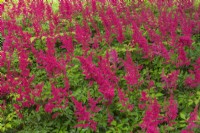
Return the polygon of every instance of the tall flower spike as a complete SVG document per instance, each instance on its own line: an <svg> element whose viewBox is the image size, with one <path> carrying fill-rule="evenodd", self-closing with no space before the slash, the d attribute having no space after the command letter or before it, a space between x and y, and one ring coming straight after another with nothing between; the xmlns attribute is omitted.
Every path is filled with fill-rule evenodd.
<svg viewBox="0 0 200 133"><path fill-rule="evenodd" d="M89 127L93 130L96 131L96 128L97 122L96 122L93 120L91 118L92 115L87 111L86 107L82 105L82 103L76 100L75 97L72 97L72 100L74 104L76 109L75 114L78 120L79 124L78 124L74 127L78 127L85 128ZM80 123L81 122L83 123Z"/></svg>
<svg viewBox="0 0 200 133"><path fill-rule="evenodd" d="M132 24L133 35L132 38L133 38L133 42L138 43L140 48L141 48L145 58L147 58L150 53L149 54L149 49L148 42L145 37L144 38L138 27L136 23L134 21Z"/></svg>
<svg viewBox="0 0 200 133"><path fill-rule="evenodd" d="M135 65L133 61L132 62L131 54L132 53L128 52L126 54L126 61L124 61L124 65L126 72L126 76L124 77L128 84L133 85L133 86L138 84L139 82L138 83L140 76L139 71L139 67Z"/></svg>
<svg viewBox="0 0 200 133"><path fill-rule="evenodd" d="M169 104L166 108L166 112L165 121L169 123L170 125L175 124L171 121L175 120L178 114L178 106L177 101L174 100L174 98L173 94L170 95Z"/></svg>
<svg viewBox="0 0 200 133"><path fill-rule="evenodd" d="M159 133L159 129L158 126L161 122L160 117L161 119L160 112L160 106L157 100L155 99L151 101L150 106L149 104L147 111L146 109L145 115L142 120L143 120L140 126L140 127L148 133Z"/></svg>

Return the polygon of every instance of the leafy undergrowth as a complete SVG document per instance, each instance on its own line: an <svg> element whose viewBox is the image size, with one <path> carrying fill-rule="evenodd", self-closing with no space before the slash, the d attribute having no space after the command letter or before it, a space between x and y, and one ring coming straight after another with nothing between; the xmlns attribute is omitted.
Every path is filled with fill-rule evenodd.
<svg viewBox="0 0 200 133"><path fill-rule="evenodd" d="M94 132L111 133L115 132L140 133L145 132L150 133L167 132L195 133L199 133L200 123L199 118L200 88L200 6L193 1L179 0L175 1L171 0L164 1L160 0L139 1L107 0L88 0L84 1L78 0L60 0L55 3L41 0L24 0L16 1L8 0L0 5L0 16L1 14L0 29L0 103L0 132L30 132L34 133L38 132L45 133L54 132L87 133Z"/></svg>

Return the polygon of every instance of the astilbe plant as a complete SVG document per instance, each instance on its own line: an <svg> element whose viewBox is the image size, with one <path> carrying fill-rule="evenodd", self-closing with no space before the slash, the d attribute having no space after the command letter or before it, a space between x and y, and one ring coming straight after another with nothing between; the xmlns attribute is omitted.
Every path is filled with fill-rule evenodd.
<svg viewBox="0 0 200 133"><path fill-rule="evenodd" d="M142 91L141 94L141 96L139 100L140 101L139 106L138 104L139 109L145 109L145 108L147 105L148 99L149 99L146 92Z"/></svg>
<svg viewBox="0 0 200 133"><path fill-rule="evenodd" d="M133 105L129 103L129 99L124 95L126 94L122 91L123 90L119 88L118 91L118 93L119 101L125 109L126 110L132 111L134 106ZM124 111L123 109L122 112Z"/></svg>
<svg viewBox="0 0 200 133"><path fill-rule="evenodd" d="M161 108L157 100L155 99L153 100L151 100L150 104L148 106L147 110L145 111L145 115L143 119L143 121L140 126L140 127L148 133L153 133L151 132L157 133L159 132L158 127L159 124L163 122L159 119L163 118L160 116L160 108Z"/></svg>
<svg viewBox="0 0 200 133"><path fill-rule="evenodd" d="M84 1L80 0L58 0L59 5L57 10L53 10L54 2L49 2L42 0L20 0L17 2L13 0L8 0L0 5L0 29L3 40L3 44L0 50L0 106L3 111L12 106L20 118L23 118L26 111L34 110L38 113L42 112L52 116L53 120L69 111L73 111L75 115L70 117L76 122L70 123L70 130L77 127L84 128L89 128L88 130L103 132L110 130L109 126L116 126L114 129L118 130L119 126L111 122L125 123L129 128L127 132L142 130L151 133L161 132L162 127L167 125L173 127L179 126L179 112L181 108L178 99L183 90L187 92L192 91L196 92L199 91L200 79L200 59L198 55L194 59L190 55L191 51L198 51L199 47L193 38L193 35L198 35L200 28L200 6L194 7L194 1L178 0L179 1L170 0L151 0L147 1L139 0L134 0L127 2L124 0L88 0ZM188 126L181 132L189 132L196 126L194 122L197 118L199 111L197 106L187 122ZM169 99L167 105L162 104L164 98ZM121 104L124 110L119 109L115 104ZM77 69L74 75L69 74ZM163 95L152 95L152 92ZM184 127L178 127L179 130ZM137 118L133 120L133 116ZM126 129L119 129L123 131Z"/></svg>
<svg viewBox="0 0 200 133"><path fill-rule="evenodd" d="M200 82L199 75L200 68L199 63L200 63L200 59L199 57L196 61L196 63L192 66L194 66L194 70L192 71L191 69L190 74L190 76L186 78L185 83L186 84L193 88L194 86L194 88L199 86Z"/></svg>
<svg viewBox="0 0 200 133"><path fill-rule="evenodd" d="M87 79L88 79L92 78L95 82L96 81L99 86L99 92L101 92L104 96L105 99L108 100L109 103L111 103L113 98L115 94L114 93L114 89L115 85L118 81L118 79L115 75L110 69L110 67L108 63L109 59L102 59L101 57L99 58L98 67L92 62L92 58L91 56L85 59L83 57L79 57L80 62L82 63L82 67L84 71L84 75L85 74Z"/></svg>
<svg viewBox="0 0 200 133"><path fill-rule="evenodd" d="M199 128L199 124L198 126L196 123L198 120L198 105L197 105L194 110L194 111L190 113L190 117L187 121L188 125L187 125L186 129L182 130L181 133L189 133L187 132L192 133L194 132L193 129L198 128Z"/></svg>
<svg viewBox="0 0 200 133"><path fill-rule="evenodd" d="M177 87L177 82L178 76L180 72L175 70L175 71L172 72L166 76L165 76L163 72L161 76L162 78L162 79L165 85L164 84L164 89L174 89L174 91Z"/></svg>
<svg viewBox="0 0 200 133"><path fill-rule="evenodd" d="M96 129L96 125L98 123L91 119L92 115L90 114L91 113L87 111L86 107L83 106L81 102L79 102L73 97L72 96L72 100L75 106L76 110L75 114L78 120L78 122L82 122L84 123L80 123L75 126L76 127L82 127L84 128L89 127L95 131Z"/></svg>
<svg viewBox="0 0 200 133"><path fill-rule="evenodd" d="M172 93L170 96L168 107L167 105L165 111L166 109L166 115L164 119L164 121L168 122L169 124L169 126L171 126L176 123L173 121L177 118L178 114L178 106L177 101L174 100L174 97Z"/></svg>
<svg viewBox="0 0 200 133"><path fill-rule="evenodd" d="M136 65L132 60L131 55L129 52L127 52L126 57L126 61L124 62L124 66L127 74L126 75L125 77L124 77L127 82L127 84L129 84L133 86L139 85L139 80L140 76L139 71L139 67L137 66Z"/></svg>

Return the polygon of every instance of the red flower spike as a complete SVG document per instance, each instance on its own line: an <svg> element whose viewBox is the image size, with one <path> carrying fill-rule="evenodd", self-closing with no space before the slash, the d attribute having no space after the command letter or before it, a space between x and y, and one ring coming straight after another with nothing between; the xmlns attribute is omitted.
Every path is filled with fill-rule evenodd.
<svg viewBox="0 0 200 133"><path fill-rule="evenodd" d="M139 72L139 67L134 64L132 60L131 55L129 52L127 52L126 57L126 61L124 62L124 66L127 74L126 75L125 77L124 77L128 84L132 85L133 86L138 84L139 82L140 75Z"/></svg>

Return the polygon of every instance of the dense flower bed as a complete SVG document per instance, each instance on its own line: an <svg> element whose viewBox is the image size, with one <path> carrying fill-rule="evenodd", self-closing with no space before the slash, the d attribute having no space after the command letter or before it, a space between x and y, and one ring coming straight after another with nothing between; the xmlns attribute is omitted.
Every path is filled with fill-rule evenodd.
<svg viewBox="0 0 200 133"><path fill-rule="evenodd" d="M0 20L1 42L0 65L0 132L105 132L109 133L116 132L145 132L149 133L168 132L194 133L198 131L200 123L199 119L200 89L200 8L199 4L192 0L108 0L59 0L56 2L49 2L42 0L19 0L19 2L11 0L6 0L0 7L1 22Z"/></svg>

